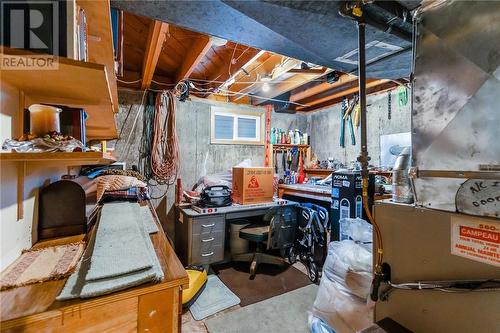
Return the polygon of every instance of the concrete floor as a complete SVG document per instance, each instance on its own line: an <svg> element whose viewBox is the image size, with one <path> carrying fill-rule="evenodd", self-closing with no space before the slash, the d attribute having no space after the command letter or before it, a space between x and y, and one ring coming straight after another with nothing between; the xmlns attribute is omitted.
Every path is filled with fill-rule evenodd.
<svg viewBox="0 0 500 333"><path fill-rule="evenodd" d="M213 316L208 317L203 320L199 321L195 321L188 309L182 316L182 333L209 333L205 325L205 321ZM301 262L297 262L292 266L295 268L302 272L302 273L307 274L306 268ZM240 305L236 305L213 315L216 316L221 314L230 312L240 308Z"/></svg>

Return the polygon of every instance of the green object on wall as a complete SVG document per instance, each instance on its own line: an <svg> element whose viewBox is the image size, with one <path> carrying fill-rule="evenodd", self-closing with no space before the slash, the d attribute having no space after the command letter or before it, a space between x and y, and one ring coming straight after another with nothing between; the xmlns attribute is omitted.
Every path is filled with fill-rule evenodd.
<svg viewBox="0 0 500 333"><path fill-rule="evenodd" d="M399 106L406 106L408 102L408 88L404 86L400 86L398 89L398 102Z"/></svg>

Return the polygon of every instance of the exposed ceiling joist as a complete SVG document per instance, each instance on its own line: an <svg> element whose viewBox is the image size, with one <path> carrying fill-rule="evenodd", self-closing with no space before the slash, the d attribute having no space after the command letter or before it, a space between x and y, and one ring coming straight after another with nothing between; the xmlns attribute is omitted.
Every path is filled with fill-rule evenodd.
<svg viewBox="0 0 500 333"><path fill-rule="evenodd" d="M324 82L316 85L310 88L295 93L290 96L290 102L306 102L315 98L316 95L324 93L330 90L334 89L350 82L357 81L357 77L352 75L346 74L342 74L337 81L333 82L334 83Z"/></svg>
<svg viewBox="0 0 500 333"><path fill-rule="evenodd" d="M258 93L261 96L270 99L291 91L311 81L319 78L325 74L328 70L326 69L321 72L314 75L306 74L297 74L293 75L289 78L278 83L271 85L271 89L267 92ZM254 100L253 104L258 105L266 102L266 99L257 99L259 100ZM287 72L291 74L291 71Z"/></svg>
<svg viewBox="0 0 500 333"><path fill-rule="evenodd" d="M325 67L321 68L311 68L307 69L295 68L289 70L288 73L296 74L317 75L323 74L326 72L327 68Z"/></svg>
<svg viewBox="0 0 500 333"><path fill-rule="evenodd" d="M258 82L262 76L270 75L273 69L282 62L283 56L269 53L264 53L261 57L254 62L251 67L246 69L248 75L244 74L240 74L236 79L236 82L229 87L229 91L238 94L231 100L237 101L241 98L246 94L253 92L259 89L262 85Z"/></svg>
<svg viewBox="0 0 500 333"><path fill-rule="evenodd" d="M168 28L168 24L163 22L153 21L150 26L145 55L143 60L142 73L141 90L149 88L154 74L166 35Z"/></svg>
<svg viewBox="0 0 500 333"><path fill-rule="evenodd" d="M224 85L229 79L238 76L238 71L246 66L250 62L254 62L256 57L266 53L252 48L246 47L248 48L243 49L239 55L235 55L231 57L227 63L227 65L221 68L210 76L210 80L214 81L209 85L213 88L217 89ZM245 72L247 69L245 67Z"/></svg>
<svg viewBox="0 0 500 333"><path fill-rule="evenodd" d="M367 88L367 95L378 94L389 91L395 89L399 84L394 81L390 81L374 87ZM357 92L344 96L339 97L335 99L328 101L322 104L317 105L313 107L302 109L299 111L317 111L327 107L341 103L343 98L352 98Z"/></svg>
<svg viewBox="0 0 500 333"><path fill-rule="evenodd" d="M202 36L194 41L187 54L185 59L182 64L176 76L176 82L188 78L193 72L200 62L205 56L212 46L213 43L211 38L208 36Z"/></svg>
<svg viewBox="0 0 500 333"><path fill-rule="evenodd" d="M298 111L308 111L313 109L317 109L338 103L340 102L343 97L347 97L356 93L358 93L359 90L358 86L347 88L331 95L321 98L316 99L308 103L307 102L308 106L299 106L295 109ZM369 93L373 93L386 88L387 84L393 87L398 84L390 80L383 79L383 80L371 79L367 81L366 88Z"/></svg>
<svg viewBox="0 0 500 333"><path fill-rule="evenodd" d="M287 73L295 67L299 65L302 61L291 58L285 57L279 65L275 67L272 71L272 80L277 79L284 74Z"/></svg>

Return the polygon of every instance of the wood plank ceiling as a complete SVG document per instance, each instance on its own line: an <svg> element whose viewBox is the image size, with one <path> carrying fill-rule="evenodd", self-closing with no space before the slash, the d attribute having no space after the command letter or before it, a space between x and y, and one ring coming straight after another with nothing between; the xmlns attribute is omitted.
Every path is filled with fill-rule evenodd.
<svg viewBox="0 0 500 333"><path fill-rule="evenodd" d="M118 86L139 90L150 89L172 89L180 80L189 79L195 87L189 92L200 97L257 105L266 104L275 99L289 101L288 108L298 111L308 111L317 110L341 102L344 97L352 98L358 92L356 76L335 72L330 69L303 63L299 60L260 50L229 41L225 41L172 25L124 12L124 32L123 77L118 78ZM368 79L367 84L367 92L372 93L392 89L402 82Z"/></svg>

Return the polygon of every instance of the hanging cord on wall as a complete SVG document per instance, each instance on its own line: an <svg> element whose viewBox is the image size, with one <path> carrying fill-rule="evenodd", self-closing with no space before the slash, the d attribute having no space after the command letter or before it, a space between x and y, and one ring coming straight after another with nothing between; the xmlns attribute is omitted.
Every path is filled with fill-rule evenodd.
<svg viewBox="0 0 500 333"><path fill-rule="evenodd" d="M143 125L141 139L139 149L139 170L144 176L148 182L153 178L153 175L151 165L151 150L152 144L155 114L155 106L156 94L151 91L147 93L147 97L145 102L143 120Z"/></svg>
<svg viewBox="0 0 500 333"><path fill-rule="evenodd" d="M153 138L151 149L151 169L153 174L153 178L158 184L170 186L174 184L176 180L179 167L179 150L176 132L175 117L175 103L173 91L164 91L156 96Z"/></svg>

